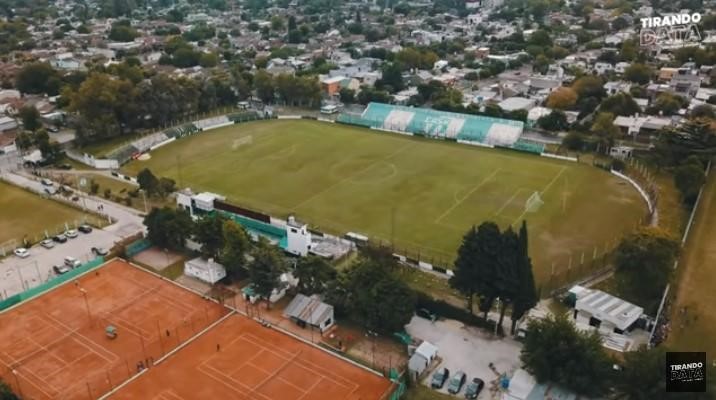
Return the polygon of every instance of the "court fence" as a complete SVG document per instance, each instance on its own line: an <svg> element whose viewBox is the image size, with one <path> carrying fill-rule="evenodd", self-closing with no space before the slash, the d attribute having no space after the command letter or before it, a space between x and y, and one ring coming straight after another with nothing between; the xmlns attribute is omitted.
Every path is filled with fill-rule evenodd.
<svg viewBox="0 0 716 400"><path fill-rule="evenodd" d="M152 244L149 240L145 239L139 239L129 244L125 247L125 251L124 253L126 258L131 258L140 253L150 248Z"/></svg>
<svg viewBox="0 0 716 400"><path fill-rule="evenodd" d="M5 310L24 301L28 300L46 292L62 284L96 268L104 263L104 257L100 256L64 274L56 276L56 277L44 283L12 296L0 301L0 311Z"/></svg>

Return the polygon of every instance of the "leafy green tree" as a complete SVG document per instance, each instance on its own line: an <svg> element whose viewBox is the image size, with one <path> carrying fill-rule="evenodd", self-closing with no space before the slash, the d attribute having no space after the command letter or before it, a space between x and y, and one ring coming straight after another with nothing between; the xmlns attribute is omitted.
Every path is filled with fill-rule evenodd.
<svg viewBox="0 0 716 400"><path fill-rule="evenodd" d="M663 347L659 346L652 349L642 346L637 350L624 353L623 369L617 374L614 384L614 388L618 397L631 400L650 400L660 398L664 395L666 388L664 376L664 371L666 366L665 351Z"/></svg>
<svg viewBox="0 0 716 400"><path fill-rule="evenodd" d="M402 75L402 69L400 65L396 63L387 63L382 70L382 75L381 79L376 82L376 88L385 90L394 93L403 90L405 84Z"/></svg>
<svg viewBox="0 0 716 400"><path fill-rule="evenodd" d="M653 114L658 113L662 114L667 116L676 114L684 105L685 101L681 97L665 92L658 95L656 99L652 108L648 111Z"/></svg>
<svg viewBox="0 0 716 400"><path fill-rule="evenodd" d="M567 129L569 126L566 115L563 111L557 110L553 110L551 113L538 119L537 124L543 129L551 131L561 131Z"/></svg>
<svg viewBox="0 0 716 400"><path fill-rule="evenodd" d="M258 245L254 250L252 255L253 259L248 265L249 279L256 295L260 298L266 301L267 307L270 307L270 301L268 301L274 289L279 286L281 274L287 271L288 267L285 260L276 247L261 239Z"/></svg>
<svg viewBox="0 0 716 400"><path fill-rule="evenodd" d="M631 95L621 92L606 98L602 102L599 107L600 112L607 112L614 115L631 116L642 111Z"/></svg>
<svg viewBox="0 0 716 400"><path fill-rule="evenodd" d="M449 280L450 286L458 291L466 297L468 310L472 313L473 309L473 299L475 294L478 293L478 285L482 277L480 276L481 268L475 261L475 256L478 252L477 229L473 226L463 237L462 243L459 249L453 270L454 274Z"/></svg>
<svg viewBox="0 0 716 400"><path fill-rule="evenodd" d="M351 104L355 102L355 91L351 89L347 88L343 88L342 87L339 93L340 101L346 104Z"/></svg>
<svg viewBox="0 0 716 400"><path fill-rule="evenodd" d="M61 82L58 72L52 68L51 64L45 63L31 63L23 67L18 73L16 77L16 87L21 93L36 94L41 94L45 93L51 95L55 95L59 93Z"/></svg>
<svg viewBox="0 0 716 400"><path fill-rule="evenodd" d="M674 171L674 183L681 193L684 203L689 204L693 204L695 201L702 186L705 182L704 166L696 156L690 156L679 166Z"/></svg>
<svg viewBox="0 0 716 400"><path fill-rule="evenodd" d="M613 114L604 112L600 112L595 119L590 131L595 134L599 138L601 151L606 151L607 148L613 145L616 138L620 133L619 128L613 124L614 118L615 118Z"/></svg>
<svg viewBox="0 0 716 400"><path fill-rule="evenodd" d="M138 32L130 26L123 24L115 23L112 27L108 36L110 40L118 42L132 42L135 38L139 36Z"/></svg>
<svg viewBox="0 0 716 400"><path fill-rule="evenodd" d="M648 84L653 76L653 72L650 67L644 64L637 63L633 63L625 70L624 74L624 78L629 81L642 85Z"/></svg>
<svg viewBox="0 0 716 400"><path fill-rule="evenodd" d="M706 104L702 104L693 108L689 114L689 117L697 119L700 118L712 119L716 119L716 112L713 106Z"/></svg>
<svg viewBox="0 0 716 400"><path fill-rule="evenodd" d="M0 381L0 400L21 400L12 390L12 388L7 384L1 380Z"/></svg>
<svg viewBox="0 0 716 400"><path fill-rule="evenodd" d="M207 257L219 258L220 252L225 246L224 237L224 225L227 219L219 215L207 215L196 221L194 228L194 238L197 243L201 244L201 252Z"/></svg>
<svg viewBox="0 0 716 400"><path fill-rule="evenodd" d="M33 138L31 134L26 132L20 132L17 136L15 142L16 146L21 150L26 150L30 148L33 144Z"/></svg>
<svg viewBox="0 0 716 400"><path fill-rule="evenodd" d="M414 312L416 298L414 293L407 285L392 274L393 267L388 264L385 258L377 259L364 256L347 271L345 291L348 295L347 300L350 312L370 330L388 334L403 330L405 325L410 321ZM390 264L395 263L391 259Z"/></svg>
<svg viewBox="0 0 716 400"><path fill-rule="evenodd" d="M285 27L284 21L282 17L278 16L273 16L270 21L271 23L271 29L274 31L283 31Z"/></svg>
<svg viewBox="0 0 716 400"><path fill-rule="evenodd" d="M298 287L298 291L307 295L320 294L324 293L327 289L330 282L336 279L337 273L335 269L326 261L323 258L315 256L302 257L297 261L294 273L294 277L299 280Z"/></svg>
<svg viewBox="0 0 716 400"><path fill-rule="evenodd" d="M144 223L148 232L147 237L151 242L160 247L170 249L179 250L183 248L193 229L193 222L190 215L186 211L167 207L160 208L153 208L145 218Z"/></svg>
<svg viewBox="0 0 716 400"><path fill-rule="evenodd" d="M528 250L528 237L526 221L523 220L518 237L518 248L517 252L518 256L516 273L517 277L517 283L512 301L511 332L514 336L517 321L528 311L536 305L539 300L539 297L536 289L532 265Z"/></svg>
<svg viewBox="0 0 716 400"><path fill-rule="evenodd" d="M577 94L580 99L591 97L595 98L600 99L606 95L605 89L603 87L604 82L597 76L588 75L580 78L576 80L572 86L572 88Z"/></svg>
<svg viewBox="0 0 716 400"><path fill-rule="evenodd" d="M521 359L526 370L534 376L539 383L554 382L585 396L598 397L606 393L610 387L609 383L612 377L610 360L603 348L601 338L597 332L582 333L577 330L574 324L563 315L533 321L528 326L521 355Z"/></svg>
<svg viewBox="0 0 716 400"><path fill-rule="evenodd" d="M648 313L655 312L665 286L671 279L673 272L673 264L678 252L678 243L667 233L657 228L651 227L645 227L625 237L616 249L614 255L615 275L620 293L624 298L644 308Z"/></svg>
<svg viewBox="0 0 716 400"><path fill-rule="evenodd" d="M273 79L271 75L264 71L260 70L255 74L254 79L254 86L256 90L258 97L265 103L272 103L274 99L275 93L275 88Z"/></svg>
<svg viewBox="0 0 716 400"><path fill-rule="evenodd" d="M139 185L140 189L144 190L150 197L158 192L159 182L158 178L152 173L150 169L144 167L137 175L137 182Z"/></svg>
<svg viewBox="0 0 716 400"><path fill-rule="evenodd" d="M574 89L567 87L561 87L552 92L548 97L546 103L547 107L556 109L565 110L572 108L576 104L577 98L577 94Z"/></svg>
<svg viewBox="0 0 716 400"><path fill-rule="evenodd" d="M236 276L238 272L243 271L246 267L247 260L246 255L250 250L251 244L249 236L243 227L233 220L225 220L222 227L223 243L223 248L221 251L221 262L225 267L229 276Z"/></svg>
<svg viewBox="0 0 716 400"><path fill-rule="evenodd" d="M563 146L570 150L582 150L584 143L584 138L582 134L578 132L569 132L564 138L562 142Z"/></svg>
<svg viewBox="0 0 716 400"><path fill-rule="evenodd" d="M39 111L33 106L26 105L22 107L19 111L19 116L22 121L24 129L31 131L35 131L39 129L42 125L40 118L41 118Z"/></svg>

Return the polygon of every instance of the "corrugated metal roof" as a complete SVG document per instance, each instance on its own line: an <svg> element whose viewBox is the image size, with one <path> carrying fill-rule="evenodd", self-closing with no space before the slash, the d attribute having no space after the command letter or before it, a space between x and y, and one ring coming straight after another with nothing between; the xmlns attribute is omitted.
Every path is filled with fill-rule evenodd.
<svg viewBox="0 0 716 400"><path fill-rule="evenodd" d="M309 297L298 293L286 308L283 313L285 317L294 318L304 321L312 325L320 325L324 320L332 315L334 306L324 303L315 297Z"/></svg>

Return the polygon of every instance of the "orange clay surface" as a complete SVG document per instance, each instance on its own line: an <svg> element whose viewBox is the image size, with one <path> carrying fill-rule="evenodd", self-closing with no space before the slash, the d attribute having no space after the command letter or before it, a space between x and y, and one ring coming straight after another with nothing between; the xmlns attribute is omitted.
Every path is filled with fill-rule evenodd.
<svg viewBox="0 0 716 400"><path fill-rule="evenodd" d="M140 362L150 364L228 313L224 307L124 262L115 260L57 288L0 314L0 377L25 399L96 399L138 372ZM107 337L105 330L110 324L116 328L117 336L114 340Z"/></svg>
<svg viewBox="0 0 716 400"><path fill-rule="evenodd" d="M112 399L153 399L157 400L198 399L315 400L321 399L368 400L385 398L391 389L390 381L296 339L237 314L230 316L204 332L202 331L228 314L228 309L127 263L115 260L100 268L34 299L0 314L0 377L25 399L96 399L126 381L141 369L139 362L150 369L110 395ZM106 336L105 329L109 324L117 328L117 338L111 339ZM186 344L160 362L162 356L175 349L182 343Z"/></svg>

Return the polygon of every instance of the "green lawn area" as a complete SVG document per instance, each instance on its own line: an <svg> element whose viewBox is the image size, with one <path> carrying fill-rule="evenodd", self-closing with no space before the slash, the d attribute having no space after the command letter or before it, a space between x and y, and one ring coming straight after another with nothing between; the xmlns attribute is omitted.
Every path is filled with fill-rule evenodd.
<svg viewBox="0 0 716 400"><path fill-rule="evenodd" d="M685 247L680 258L678 274L678 283L671 287L676 290L676 297L671 309L671 332L666 343L672 351L706 351L709 359L706 363L711 364L716 358L716 306L716 267L716 218L716 176L712 170L706 185ZM680 312L686 306L686 313Z"/></svg>
<svg viewBox="0 0 716 400"><path fill-rule="evenodd" d="M65 230L65 223L73 225L84 221L95 222L98 218L77 209L62 204L56 201L47 199L18 187L0 181L0 244L13 240L17 240L19 245L25 237L33 243L40 240L44 235L46 231L51 235Z"/></svg>
<svg viewBox="0 0 716 400"><path fill-rule="evenodd" d="M582 253L591 257L596 247L602 253L605 244L632 230L647 211L644 202L630 185L591 165L571 163L505 150L484 149L454 143L383 133L356 127L303 120L273 120L247 123L223 128L176 141L152 153L151 160L130 162L122 170L133 175L146 166L158 175L175 179L180 187L190 186L196 191L210 191L226 195L231 202L281 217L292 214L317 229L336 234L352 231L364 234L377 241L392 241L397 251L430 262L445 265L451 262L465 232L472 225L491 219L504 227L518 225L523 218L529 222L530 246L538 280L547 278L554 262L556 274L565 271L571 257L576 264ZM538 192L544 204L535 212L525 212L526 199Z"/></svg>

